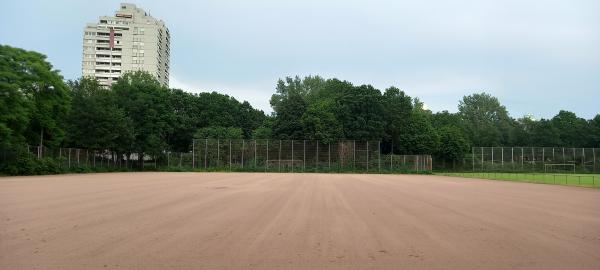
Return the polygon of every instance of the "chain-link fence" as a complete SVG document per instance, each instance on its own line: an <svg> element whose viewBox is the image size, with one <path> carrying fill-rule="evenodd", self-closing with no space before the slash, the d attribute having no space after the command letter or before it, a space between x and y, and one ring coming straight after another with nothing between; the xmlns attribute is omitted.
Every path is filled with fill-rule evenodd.
<svg viewBox="0 0 600 270"><path fill-rule="evenodd" d="M253 171L276 172L421 172L432 170L432 159L430 155L399 155L391 153L382 153L381 143L377 141L355 141L347 140L328 143L311 140L236 140L202 139L193 141L190 152L175 152L163 151L159 154L139 156L135 153L123 153L107 150L96 150L72 148L60 148L52 149L47 147L29 146L27 152L30 158L43 159L51 159L60 169L85 168L128 169L134 170L143 169L165 169L219 171ZM13 153L2 150L1 162L9 162L18 157Z"/></svg>
<svg viewBox="0 0 600 270"><path fill-rule="evenodd" d="M503 171L536 172L558 172L581 173L595 173L600 172L600 148L575 148L553 147L473 147L471 155L472 157L472 171Z"/></svg>
<svg viewBox="0 0 600 270"><path fill-rule="evenodd" d="M348 140L329 143L311 140L235 140L202 139L193 141L191 160L191 167L195 169L245 171L313 172L336 171L376 172L391 171L432 171L432 160L430 155L394 155L390 153L381 154L381 143L377 141L352 141ZM168 153L169 166L187 166L181 153Z"/></svg>

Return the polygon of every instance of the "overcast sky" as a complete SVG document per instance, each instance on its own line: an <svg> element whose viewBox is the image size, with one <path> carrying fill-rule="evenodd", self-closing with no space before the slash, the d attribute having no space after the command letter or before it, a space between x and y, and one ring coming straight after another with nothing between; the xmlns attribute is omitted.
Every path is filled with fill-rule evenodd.
<svg viewBox="0 0 600 270"><path fill-rule="evenodd" d="M320 75L327 78L336 77L357 84L370 84L382 90L393 85L422 100L433 111L448 110L455 113L459 101L464 95L484 91L498 97L514 118L532 113L537 119L553 117L560 109L570 110L587 119L600 112L600 0L533 1L519 0L487 1L409 1L377 0L353 1L349 0L331 1L294 0L246 1L217 0L213 1L172 1L131 1L155 17L165 21L171 32L171 72L170 85L190 92L215 91L226 93L266 111L271 111L268 101L274 90L277 79L287 76ZM0 43L43 52L67 80L81 77L82 32L86 23L96 21L100 15L112 15L122 1L52 1L30 0L24 1L9 0L0 2Z"/></svg>

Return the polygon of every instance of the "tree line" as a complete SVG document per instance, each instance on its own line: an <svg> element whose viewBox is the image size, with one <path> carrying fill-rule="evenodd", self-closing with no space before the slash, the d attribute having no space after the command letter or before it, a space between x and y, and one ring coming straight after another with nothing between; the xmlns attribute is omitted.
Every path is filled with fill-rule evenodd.
<svg viewBox="0 0 600 270"><path fill-rule="evenodd" d="M153 76L144 72L125 73L109 88L103 88L95 79L83 78L73 81L65 81L58 70L54 69L43 54L0 44L0 149L22 149L27 145L42 145L50 147L69 147L110 150L126 154L157 155L165 151L189 152L193 138L254 139L305 139L331 142L342 139L382 141L382 153L433 154L438 160L455 161L462 159L472 146L541 146L600 147L600 114L589 120L578 117L575 113L561 110L551 119L535 120L529 117L512 118L498 99L486 93L477 93L463 97L459 102L457 114L446 111L434 113L426 109L418 98L410 96L396 87L390 87L382 91L370 85L356 85L336 78L328 79L317 76L286 78L278 81L270 102L274 113L270 115L232 97L214 92L194 94L161 86Z"/></svg>

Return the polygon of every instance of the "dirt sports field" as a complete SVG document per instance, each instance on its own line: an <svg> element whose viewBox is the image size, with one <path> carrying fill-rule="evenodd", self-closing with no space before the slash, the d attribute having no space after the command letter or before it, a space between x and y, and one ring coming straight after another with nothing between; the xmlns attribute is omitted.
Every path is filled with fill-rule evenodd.
<svg viewBox="0 0 600 270"><path fill-rule="evenodd" d="M600 269L600 189L431 176L395 175L221 173L116 173L0 178L0 269L395 269Z"/></svg>

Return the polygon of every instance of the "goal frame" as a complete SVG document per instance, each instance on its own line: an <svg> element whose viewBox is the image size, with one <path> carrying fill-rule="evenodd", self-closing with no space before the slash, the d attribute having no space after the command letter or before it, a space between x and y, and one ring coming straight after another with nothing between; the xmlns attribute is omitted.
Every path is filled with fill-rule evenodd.
<svg viewBox="0 0 600 270"><path fill-rule="evenodd" d="M572 166L573 169L572 172L574 175L576 172L576 164L570 163L556 163L554 164L544 164L544 173L547 173L549 167L560 166Z"/></svg>

